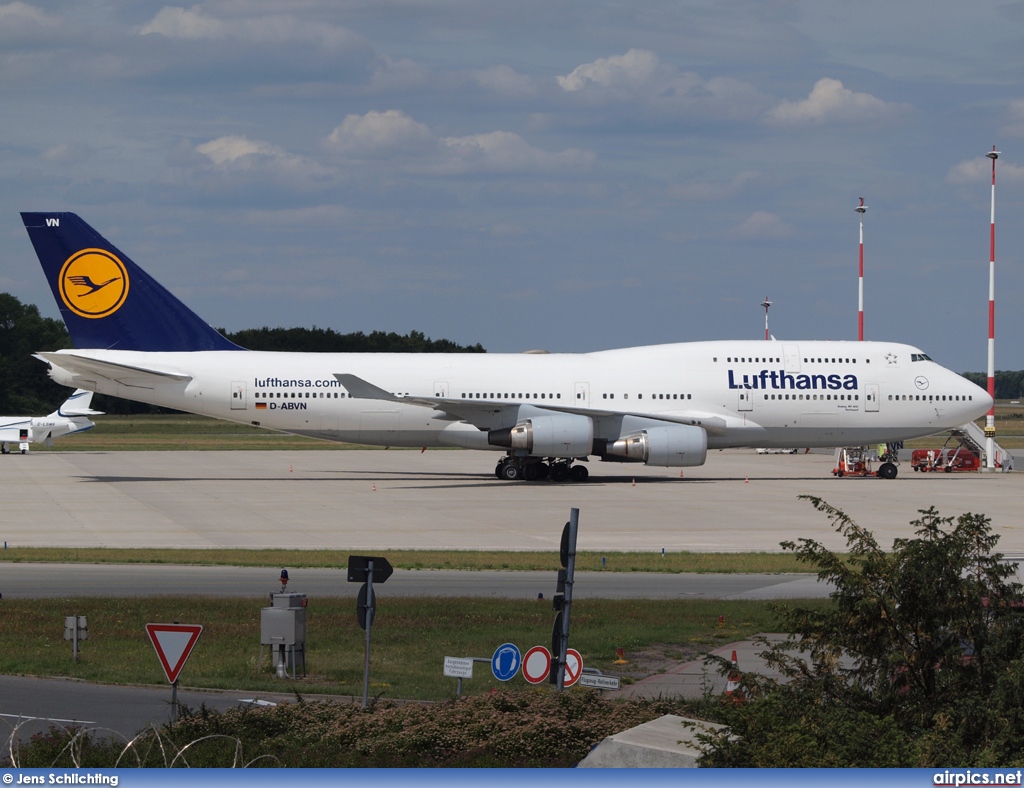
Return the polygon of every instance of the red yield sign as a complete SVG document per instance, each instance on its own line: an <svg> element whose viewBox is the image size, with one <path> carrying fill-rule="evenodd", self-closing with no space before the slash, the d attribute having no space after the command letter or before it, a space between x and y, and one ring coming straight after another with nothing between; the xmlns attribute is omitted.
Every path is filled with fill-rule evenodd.
<svg viewBox="0 0 1024 788"><path fill-rule="evenodd" d="M522 669L523 676L528 683L538 684L547 680L550 672L551 654L545 646L534 646L528 650L523 658Z"/></svg>
<svg viewBox="0 0 1024 788"><path fill-rule="evenodd" d="M203 625L191 625L150 623L146 625L146 629L168 681L173 685L203 630Z"/></svg>
<svg viewBox="0 0 1024 788"><path fill-rule="evenodd" d="M570 648L566 650L566 660L563 685L565 687L569 687L575 684L579 679L582 672L583 662L581 654L575 649Z"/></svg>

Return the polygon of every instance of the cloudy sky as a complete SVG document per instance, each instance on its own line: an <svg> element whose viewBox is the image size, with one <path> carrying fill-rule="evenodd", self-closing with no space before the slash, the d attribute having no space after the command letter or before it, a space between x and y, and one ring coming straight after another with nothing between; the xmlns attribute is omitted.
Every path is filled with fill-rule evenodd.
<svg viewBox="0 0 1024 788"><path fill-rule="evenodd" d="M0 2L0 289L58 316L18 215L21 210L76 211L216 327L321 326L341 331L419 331L500 352L539 348L567 351L705 339L763 337L763 298L772 299L771 330L780 339L856 339L858 198L865 198L866 338L910 342L957 371L984 371L986 362L990 164L984 153L997 145L997 368L1024 369L1024 155L1024 2L745 0L482 2L478 0L228 0L191 5L99 0Z"/></svg>

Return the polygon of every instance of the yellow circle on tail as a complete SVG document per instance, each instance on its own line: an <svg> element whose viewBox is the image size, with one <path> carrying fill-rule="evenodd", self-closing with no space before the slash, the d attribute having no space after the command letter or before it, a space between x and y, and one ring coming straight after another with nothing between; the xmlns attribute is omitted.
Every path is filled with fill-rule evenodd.
<svg viewBox="0 0 1024 788"><path fill-rule="evenodd" d="M74 313L85 318L103 318L117 311L126 300L129 288L129 279L126 267L116 256L105 250L92 248L82 250L73 255L65 262L60 273L59 288L62 301Z"/></svg>

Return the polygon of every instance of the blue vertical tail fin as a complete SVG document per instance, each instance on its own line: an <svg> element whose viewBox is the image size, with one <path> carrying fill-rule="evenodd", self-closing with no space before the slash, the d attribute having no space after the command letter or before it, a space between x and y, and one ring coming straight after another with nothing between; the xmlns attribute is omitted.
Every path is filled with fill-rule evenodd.
<svg viewBox="0 0 1024 788"><path fill-rule="evenodd" d="M226 339L74 213L25 213L21 216L75 347L148 351L240 350L238 346Z"/></svg>

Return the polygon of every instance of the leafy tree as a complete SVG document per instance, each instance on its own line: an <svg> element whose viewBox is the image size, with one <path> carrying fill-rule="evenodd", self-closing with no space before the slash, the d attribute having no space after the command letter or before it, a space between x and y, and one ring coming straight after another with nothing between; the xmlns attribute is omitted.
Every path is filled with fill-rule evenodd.
<svg viewBox="0 0 1024 788"><path fill-rule="evenodd" d="M36 306L23 304L14 296L8 293L0 293L0 415L44 414L51 412L67 397L69 390L49 380L46 365L31 356L34 352L71 347L70 338L62 321L42 317Z"/></svg>
<svg viewBox="0 0 1024 788"><path fill-rule="evenodd" d="M890 553L881 549L871 533L819 498L803 496L830 517L836 530L846 538L850 556L842 559L812 539L782 543L802 561L817 567L819 580L832 583L834 605L821 609L779 607L792 638L780 644L767 643L763 657L782 674L782 681L744 675L750 696L749 703L724 707L717 716L730 726L730 735L706 736L705 766L1005 766L1024 762L1024 598L1021 586L1010 580L1016 569L994 550L998 541L986 516L966 513L956 518L940 517L934 507L920 511L921 517L912 522L916 538L895 540Z"/></svg>
<svg viewBox="0 0 1024 788"><path fill-rule="evenodd" d="M331 352L408 352L419 353L434 352L449 353L460 352L481 353L486 352L481 345L463 346L445 339L432 340L419 331L410 331L406 336L392 332L374 331L368 335L361 332L343 334L314 326L310 328L270 328L248 329L233 333L221 331L228 339L243 347L254 350L276 351Z"/></svg>
<svg viewBox="0 0 1024 788"><path fill-rule="evenodd" d="M1024 370L1012 371L1006 371L996 370L994 378L996 399L1020 399L1024 393ZM965 372L962 376L984 389L987 389L987 373Z"/></svg>

